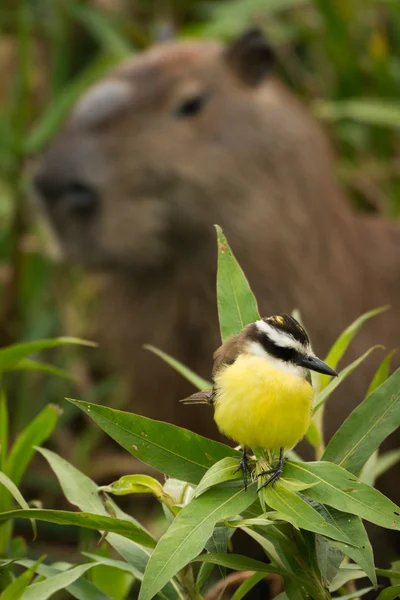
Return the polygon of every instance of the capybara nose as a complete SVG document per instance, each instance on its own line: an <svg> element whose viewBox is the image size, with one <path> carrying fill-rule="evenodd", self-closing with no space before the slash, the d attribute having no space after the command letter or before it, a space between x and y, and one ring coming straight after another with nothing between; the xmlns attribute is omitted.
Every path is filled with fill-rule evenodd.
<svg viewBox="0 0 400 600"><path fill-rule="evenodd" d="M96 191L86 184L78 181L74 181L62 182L49 178L42 173L35 176L33 180L34 187L36 192L43 201L49 210L53 210L62 206L64 211L80 217L84 217L92 215L95 211L98 205L98 197Z"/></svg>

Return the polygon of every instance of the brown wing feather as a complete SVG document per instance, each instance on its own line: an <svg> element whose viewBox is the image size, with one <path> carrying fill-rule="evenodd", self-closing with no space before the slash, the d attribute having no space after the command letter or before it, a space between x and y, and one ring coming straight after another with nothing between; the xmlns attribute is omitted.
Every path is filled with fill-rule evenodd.
<svg viewBox="0 0 400 600"><path fill-rule="evenodd" d="M210 390L199 391L186 398L180 400L178 401L184 404L205 404L212 405L213 401L213 389L208 389Z"/></svg>
<svg viewBox="0 0 400 600"><path fill-rule="evenodd" d="M213 357L214 361L212 375L213 379L220 368L224 366L233 364L243 349L243 344L247 331L247 327L245 327L239 334L229 339L216 350Z"/></svg>
<svg viewBox="0 0 400 600"><path fill-rule="evenodd" d="M213 357L214 361L213 365L212 376L213 381L216 374L222 366L233 364L240 353L242 349L245 329L241 333L231 338L217 349L214 353ZM213 405L214 397L214 387L213 389L196 392L187 398L180 400L183 404L204 404Z"/></svg>

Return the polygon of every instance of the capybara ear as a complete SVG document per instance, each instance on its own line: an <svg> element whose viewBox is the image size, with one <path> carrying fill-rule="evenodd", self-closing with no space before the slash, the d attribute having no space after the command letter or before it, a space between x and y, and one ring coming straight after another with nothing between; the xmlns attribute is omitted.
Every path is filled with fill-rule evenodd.
<svg viewBox="0 0 400 600"><path fill-rule="evenodd" d="M274 61L274 54L263 33L259 28L251 28L225 48L225 57L228 63L242 81L251 86L255 86L260 83L271 71Z"/></svg>

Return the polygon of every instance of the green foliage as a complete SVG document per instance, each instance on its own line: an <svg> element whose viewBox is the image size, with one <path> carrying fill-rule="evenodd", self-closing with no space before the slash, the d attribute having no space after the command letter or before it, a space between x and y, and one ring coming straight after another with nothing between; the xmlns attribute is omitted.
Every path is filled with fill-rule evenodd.
<svg viewBox="0 0 400 600"><path fill-rule="evenodd" d="M380 598L395 598L400 572L395 567L390 571L375 568L372 548L362 520L389 529L400 530L400 508L358 476L370 463L375 478L399 459L400 453L395 451L379 456L377 450L382 441L400 425L400 370L388 378L390 355L378 369L365 399L352 413L327 446L322 461L288 460L282 478L272 486L257 490L258 479L253 477L246 491L238 467L240 455L236 450L172 425L91 403L74 400L70 401L132 455L171 478L163 485L148 475L127 475L112 483L100 487L59 455L44 448L39 449L57 477L66 498L78 511L29 508L13 482L10 473L19 481L39 440L44 441L53 429L57 415L53 406L42 412L21 435L10 454L2 453L2 464L9 467L9 476L0 476L0 483L22 504L22 509L1 509L0 524L16 518L33 519L102 533L103 547L101 552L82 552L91 562L76 566L69 563L45 565L22 559L0 563L8 573L18 565L28 569L5 588L8 594L21 589L21 598L46 599L62 588L77 598L105 600L114 591L107 584L107 574L113 574L119 582L113 598L125 600L134 580L141 582L139 600L148 600L160 596L169 600L189 598L200 600L216 573L213 564L223 569L255 572L242 582L232 597L241 600L268 572L282 576L285 592L278 597L290 600L330 600L332 593L344 590L346 585L364 577L368 577L373 585L349 594L341 594L341 598L359 597L377 585L377 574L389 577L393 584L380 592ZM220 229L218 235L219 260L218 273L219 312L225 333L236 333L256 311L255 299ZM134 518L120 509L110 496L149 493L168 509L166 531L158 541ZM239 529L252 537L266 553L269 564L229 552L230 537ZM335 365L363 322L382 311L378 309L361 317L344 332L329 354ZM157 353L190 379L194 376L162 353ZM257 473L264 469L265 458L253 458ZM330 395L329 384L318 393L326 401ZM3 417L8 416L4 396L0 408ZM355 370L363 357L342 370ZM321 426L314 422L315 433L322 439ZM83 575L91 570L96 574L89 582ZM7 436L7 427L2 424L3 443ZM20 360L20 354L14 352L14 361ZM109 553L112 547L119 559ZM36 572L41 578L34 581ZM235 309L230 305L235 298Z"/></svg>
<svg viewBox="0 0 400 600"><path fill-rule="evenodd" d="M210 466L219 460L227 456L240 456L236 451L218 442L213 441L171 424L153 420L145 417L75 400L69 400L89 416L111 437L135 457L169 476L197 484Z"/></svg>
<svg viewBox="0 0 400 600"><path fill-rule="evenodd" d="M220 227L217 226L218 258L217 295L218 311L221 334L221 338L223 342L230 337L239 333L244 326L257 320L260 318L255 297L251 292L250 287L244 274L238 263L233 259L233 255L229 245Z"/></svg>

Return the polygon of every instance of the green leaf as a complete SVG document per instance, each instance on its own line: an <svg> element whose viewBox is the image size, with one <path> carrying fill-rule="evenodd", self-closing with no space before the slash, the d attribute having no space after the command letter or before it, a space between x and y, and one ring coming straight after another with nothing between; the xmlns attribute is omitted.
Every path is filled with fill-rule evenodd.
<svg viewBox="0 0 400 600"><path fill-rule="evenodd" d="M379 594L377 600L394 600L394 599L399 597L400 593L400 585L397 585L386 588Z"/></svg>
<svg viewBox="0 0 400 600"><path fill-rule="evenodd" d="M315 448L319 447L321 443L321 434L318 427L314 421L312 420L306 433L306 437L308 442Z"/></svg>
<svg viewBox="0 0 400 600"><path fill-rule="evenodd" d="M102 591L87 580L81 577L66 587L66 590L75 598L79 600L110 600L109 596L106 596ZM60 569L50 566L42 564L35 568L35 570L38 574L49 579L60 573ZM16 564L29 568L34 565L34 561L26 559L16 560ZM62 572L66 572L64 568Z"/></svg>
<svg viewBox="0 0 400 600"><path fill-rule="evenodd" d="M64 525L76 525L80 527L100 531L107 531L116 533L146 547L155 547L156 543L154 539L142 529L138 527L130 521L118 519L114 517L98 515L93 513L83 512L74 512L44 509L29 509L25 510L14 510L0 513L0 522L4 522L12 518L34 518L42 521Z"/></svg>
<svg viewBox="0 0 400 600"><path fill-rule="evenodd" d="M321 459L335 463L345 468L352 473L357 474L374 451L378 448L382 441L400 426L400 368L383 384L372 393L353 411L330 441Z"/></svg>
<svg viewBox="0 0 400 600"><path fill-rule="evenodd" d="M252 571L266 573L274 573L287 576L288 572L273 565L262 562L242 555L226 553L208 553L198 556L192 562L198 562L209 563L222 566L237 571Z"/></svg>
<svg viewBox="0 0 400 600"><path fill-rule="evenodd" d="M98 495L98 487L93 481L55 453L41 448L40 452L46 458L57 477L67 500L72 504L85 511L101 515L108 515L106 509ZM115 533L108 533L107 542L131 565L139 572L143 574L151 554L151 550ZM176 582L172 582L163 588L163 594L171 600L175 600L181 594ZM114 504L113 508L116 518L131 520L138 528L140 525L137 521L123 512Z"/></svg>
<svg viewBox="0 0 400 600"><path fill-rule="evenodd" d="M8 449L8 433L9 421L7 405L7 400L4 391L0 387L0 470L6 471L6 464Z"/></svg>
<svg viewBox="0 0 400 600"><path fill-rule="evenodd" d="M244 519L236 519L229 521L225 521L226 526L234 529L239 528L249 527L258 525L261 526L267 526L271 524L276 525L276 521L268 519L267 514L269 513L264 513L257 517L250 518ZM278 515L278 519L280 517L280 513L275 512L272 514Z"/></svg>
<svg viewBox="0 0 400 600"><path fill-rule="evenodd" d="M338 590L350 581L357 580L366 576L363 570L355 567L355 565L351 564L342 565L329 587L329 592L334 592Z"/></svg>
<svg viewBox="0 0 400 600"><path fill-rule="evenodd" d="M368 389L366 396L368 396L387 380L390 374L390 370L391 360L396 351L391 351L384 359L376 371Z"/></svg>
<svg viewBox="0 0 400 600"><path fill-rule="evenodd" d="M376 569L376 574L390 579L392 584L393 585L397 585L398 582L400 582L400 571L398 570L393 570L395 569L399 569L400 565L400 560L395 560L397 561L392 562L391 569Z"/></svg>
<svg viewBox="0 0 400 600"><path fill-rule="evenodd" d="M162 351L151 345L146 344L142 347L152 352L158 356L174 369L178 372L198 389L203 390L210 389L212 386L212 384L199 376L183 364L166 353Z"/></svg>
<svg viewBox="0 0 400 600"><path fill-rule="evenodd" d="M315 509L330 523L342 531L357 546L352 546L340 542L332 541L329 543L340 550L343 554L351 558L355 563L359 565L370 579L374 586L377 584L373 553L371 544L364 526L361 520L358 516L343 512L327 506L324 506L312 500L308 500Z"/></svg>
<svg viewBox="0 0 400 600"><path fill-rule="evenodd" d="M384 99L377 99L377 100L362 98L334 102L325 100L315 104L314 110L318 118L330 121L335 121L345 119L374 126L394 128L397 129L400 127L400 110L396 100Z"/></svg>
<svg viewBox="0 0 400 600"><path fill-rule="evenodd" d="M174 499L165 492L161 484L155 479L147 475L126 475L109 485L100 487L99 490L104 492L113 494L118 496L139 493L149 493L153 495L161 502L171 508L174 504Z"/></svg>
<svg viewBox="0 0 400 600"><path fill-rule="evenodd" d="M65 345L82 345L96 347L95 343L71 337L58 337L60 338L48 339L44 339L31 342L14 344L1 349L0 350L0 372L2 372L14 369L21 360L34 353L47 349Z"/></svg>
<svg viewBox="0 0 400 600"><path fill-rule="evenodd" d="M132 575L137 579L142 580L144 574L137 569L133 565L123 561L101 556L92 553L86 552L82 552L83 555L91 559L96 562L100 562L101 564L120 569Z"/></svg>
<svg viewBox="0 0 400 600"><path fill-rule="evenodd" d="M210 537L217 522L240 513L253 503L257 497L254 483L245 491L243 487L238 491L223 487L209 490L199 497L194 499L181 510L157 545L148 564L140 591L139 600L151 600L167 582L201 552Z"/></svg>
<svg viewBox="0 0 400 600"><path fill-rule="evenodd" d="M374 346L367 351L360 357L351 363L340 372L337 377L333 378L327 386L320 392L316 395L313 408L314 415L325 403L329 397L333 392L355 369L375 350L383 346Z"/></svg>
<svg viewBox="0 0 400 600"><path fill-rule="evenodd" d="M335 369L343 356L352 340L364 324L367 321L377 315L385 311L389 308L385 306L369 311L358 318L348 327L345 330L339 337L333 345L326 357L325 362L333 368ZM321 392L331 381L331 378L325 375L322 375L320 381L320 388Z"/></svg>
<svg viewBox="0 0 400 600"><path fill-rule="evenodd" d="M57 376L65 379L72 380L74 379L72 375L65 371L52 365L30 359L22 359L21 361L17 362L14 366L9 368L10 371L26 371L41 372Z"/></svg>
<svg viewBox="0 0 400 600"><path fill-rule="evenodd" d="M318 566L325 585L329 586L337 574L340 566L344 559L344 554L335 546L321 535L316 535L315 540L316 554Z"/></svg>
<svg viewBox="0 0 400 600"><path fill-rule="evenodd" d="M243 475L240 470L238 470L240 458L226 457L213 465L205 474L196 488L195 493L196 498L209 488L226 481L243 480Z"/></svg>
<svg viewBox="0 0 400 600"><path fill-rule="evenodd" d="M35 447L46 441L52 433L57 423L57 421L61 413L61 409L57 406L53 404L49 404L34 418L17 438L12 448L7 461L6 472L16 485L18 485L23 475L35 452Z"/></svg>
<svg viewBox="0 0 400 600"><path fill-rule="evenodd" d="M0 471L0 484L4 485L13 497L18 504L24 509L29 510L29 506L16 486L6 474ZM30 518L32 527L33 533L34 538L36 538L37 532L36 524L34 520Z"/></svg>
<svg viewBox="0 0 400 600"><path fill-rule="evenodd" d="M377 490L362 482L355 476L336 464L325 462L298 463L288 462L285 467L286 471L289 475L307 483L316 483L320 484L305 490L304 494L311 499L342 511L357 515L362 518L382 527L395 530L400 529L400 508L392 502Z"/></svg>
<svg viewBox="0 0 400 600"><path fill-rule="evenodd" d="M232 596L232 600L242 600L252 589L256 585L265 577L265 573L254 573L240 585Z"/></svg>
<svg viewBox="0 0 400 600"><path fill-rule="evenodd" d="M19 600L24 597L25 599L25 591L28 587L35 574L37 568L44 559L45 557L43 556L34 563L30 568L17 578L2 592L1 596L1 600Z"/></svg>
<svg viewBox="0 0 400 600"><path fill-rule="evenodd" d="M388 451L381 455L378 455L375 466L374 472L375 480L390 469L400 461L400 449L396 449L394 450Z"/></svg>
<svg viewBox="0 0 400 600"><path fill-rule="evenodd" d="M97 564L95 563L90 563L81 565L55 575L46 580L30 585L22 597L22 600L46 600L58 591L63 589L74 583L77 579L81 577L91 568Z"/></svg>
<svg viewBox="0 0 400 600"><path fill-rule="evenodd" d="M299 528L314 532L339 541L352 545L353 543L341 530L327 521L311 506L299 496L280 485L279 482L273 486L268 486L262 491L266 504L283 515L288 515L288 517L296 523Z"/></svg>
<svg viewBox="0 0 400 600"><path fill-rule="evenodd" d="M357 600L358 598L363 596L375 589L372 587L367 587L356 591L349 594L342 595L340 596L340 600Z"/></svg>
<svg viewBox="0 0 400 600"><path fill-rule="evenodd" d="M230 337L239 333L245 325L254 322L260 318L256 300L251 290L248 282L241 268L236 260L228 243L220 227L216 225L218 249L217 301L221 336L223 343Z"/></svg>
<svg viewBox="0 0 400 600"><path fill-rule="evenodd" d="M171 477L184 480L190 483L197 484L208 469L216 462L227 456L240 456L238 452L227 446L171 424L149 419L145 417L112 409L106 407L75 400L69 400L94 420L101 428L124 448L139 459Z"/></svg>
<svg viewBox="0 0 400 600"><path fill-rule="evenodd" d="M129 565L122 561L114 561L121 564L122 568L120 566L112 565L107 562L100 563L91 571L90 576L91 581L111 598L114 600L125 600L129 595L135 576L126 569ZM97 560L106 559L110 558L111 551L106 543L104 543L96 550L97 554Z"/></svg>

